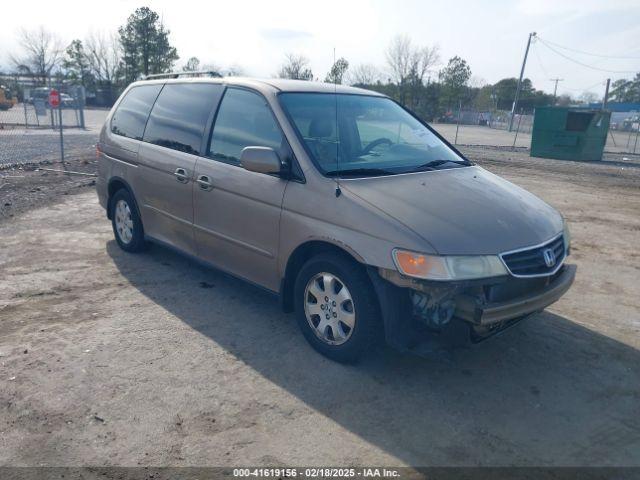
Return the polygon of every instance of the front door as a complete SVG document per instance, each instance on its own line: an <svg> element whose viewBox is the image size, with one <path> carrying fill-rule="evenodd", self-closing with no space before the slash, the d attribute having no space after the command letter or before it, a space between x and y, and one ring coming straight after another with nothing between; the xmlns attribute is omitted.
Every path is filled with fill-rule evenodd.
<svg viewBox="0 0 640 480"><path fill-rule="evenodd" d="M194 227L198 256L231 273L275 291L279 289L277 262L281 208L287 181L277 176L250 172L240 167L240 156L242 149L248 146L264 146L274 148L282 157L287 147L284 137L265 99L256 92L239 88L227 88L217 114L206 158L200 157L196 165L194 192Z"/></svg>

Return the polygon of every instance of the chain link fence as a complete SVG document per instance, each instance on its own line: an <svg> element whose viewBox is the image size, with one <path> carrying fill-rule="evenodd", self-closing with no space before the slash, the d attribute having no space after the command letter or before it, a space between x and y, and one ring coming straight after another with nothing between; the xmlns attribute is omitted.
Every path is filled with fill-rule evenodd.
<svg viewBox="0 0 640 480"><path fill-rule="evenodd" d="M0 123L3 127L12 126L16 127L55 128L61 124L66 128L84 128L85 91L83 86L54 81L50 77L43 81L32 77L22 78L21 82L16 78L0 76ZM48 101L50 92L55 89L60 94L60 106L56 109L51 108Z"/></svg>
<svg viewBox="0 0 640 480"><path fill-rule="evenodd" d="M41 128L58 129L62 119L63 128L84 128L84 107L75 105L75 100L68 100L73 103L63 104L60 108L56 109L51 108L46 100L34 99L17 103L10 108L4 110L0 110L0 128L16 127L33 128Z"/></svg>
<svg viewBox="0 0 640 480"><path fill-rule="evenodd" d="M434 128L450 142L456 145L467 146L507 147L525 149L530 149L534 115L530 114L516 114L511 123L511 112L489 112L463 108L457 112L453 112L441 122L431 124ZM640 118L636 113L612 115L612 120L605 147L605 153L624 154L640 154ZM628 119L616 121L619 117Z"/></svg>
<svg viewBox="0 0 640 480"><path fill-rule="evenodd" d="M65 158L72 159L92 154L101 127L108 112L106 108L85 108L81 89L67 85L61 85L58 90L61 94L61 109L52 109L48 104L49 87L25 88L23 98L5 98L0 89L0 166L34 163L52 163L61 161L60 148L60 124L62 124ZM437 131L454 144L459 145L530 149L533 114L515 114L510 132L511 112L483 111L463 107L459 110L433 124ZM640 116L614 114L604 153L640 154Z"/></svg>
<svg viewBox="0 0 640 480"><path fill-rule="evenodd" d="M11 93L6 86L0 86L0 169L11 166L29 164L49 164L61 162L61 140L63 144L65 160L71 160L92 155L100 128L107 114L108 109L85 109L83 88L77 86L54 84L55 88L60 94L60 108L52 108L47 100L52 87L41 87L25 86L20 90L20 94Z"/></svg>

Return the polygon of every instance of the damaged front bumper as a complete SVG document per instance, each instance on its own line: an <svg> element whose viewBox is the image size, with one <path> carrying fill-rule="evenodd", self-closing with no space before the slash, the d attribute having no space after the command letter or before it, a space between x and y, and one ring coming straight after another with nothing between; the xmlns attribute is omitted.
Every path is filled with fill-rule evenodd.
<svg viewBox="0 0 640 480"><path fill-rule="evenodd" d="M555 302L567 292L575 278L577 266L565 264L553 275L548 277L524 279L509 276L465 282L429 282L406 277L393 270L378 270L374 284L381 300L382 313L385 323L385 332L388 342L396 347L405 348L414 341L416 321L436 334L451 330L462 331L474 341L485 338L529 315L542 310Z"/></svg>
<svg viewBox="0 0 640 480"><path fill-rule="evenodd" d="M466 294L462 294L455 297L456 306L454 315L468 322L478 325L487 325L524 316L542 310L556 301L566 293L574 281L577 268L575 265L565 265L551 280L548 284L541 289L509 300L498 302L484 302L480 297Z"/></svg>

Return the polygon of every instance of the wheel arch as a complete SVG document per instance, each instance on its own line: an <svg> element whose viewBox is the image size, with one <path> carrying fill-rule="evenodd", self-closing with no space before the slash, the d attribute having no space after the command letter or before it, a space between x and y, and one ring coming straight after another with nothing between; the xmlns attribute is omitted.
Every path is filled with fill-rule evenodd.
<svg viewBox="0 0 640 480"><path fill-rule="evenodd" d="M327 239L316 239L309 240L297 246L289 255L281 282L280 289L280 300L283 311L288 312L293 311L293 293L296 277L301 268L308 259L320 253L335 253L349 260L360 264L364 267L366 266L363 258L347 246Z"/></svg>
<svg viewBox="0 0 640 480"><path fill-rule="evenodd" d="M135 207L138 211L138 215L140 214L135 196L133 191L131 187L127 181L120 177L112 177L109 181L107 189L107 217L110 221L112 218L112 200L115 193L121 189L127 190L132 197L135 203Z"/></svg>

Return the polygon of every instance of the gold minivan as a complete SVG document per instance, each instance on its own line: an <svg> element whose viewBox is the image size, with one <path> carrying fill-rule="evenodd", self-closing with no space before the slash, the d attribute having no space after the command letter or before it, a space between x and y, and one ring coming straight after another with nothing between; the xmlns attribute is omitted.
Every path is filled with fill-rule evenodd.
<svg viewBox="0 0 640 480"><path fill-rule="evenodd" d="M564 263L570 251L570 233L561 215L539 198L473 164L429 126L388 97L370 91L338 85L278 79L188 78L171 75L130 85L112 109L100 134L98 196L112 223L117 244L126 252L142 252L149 241L164 244L277 294L285 311L295 311L301 330L312 346L324 355L342 362L353 362L383 339L401 350L419 349L424 342L477 342L552 304L571 287L577 267Z"/></svg>

